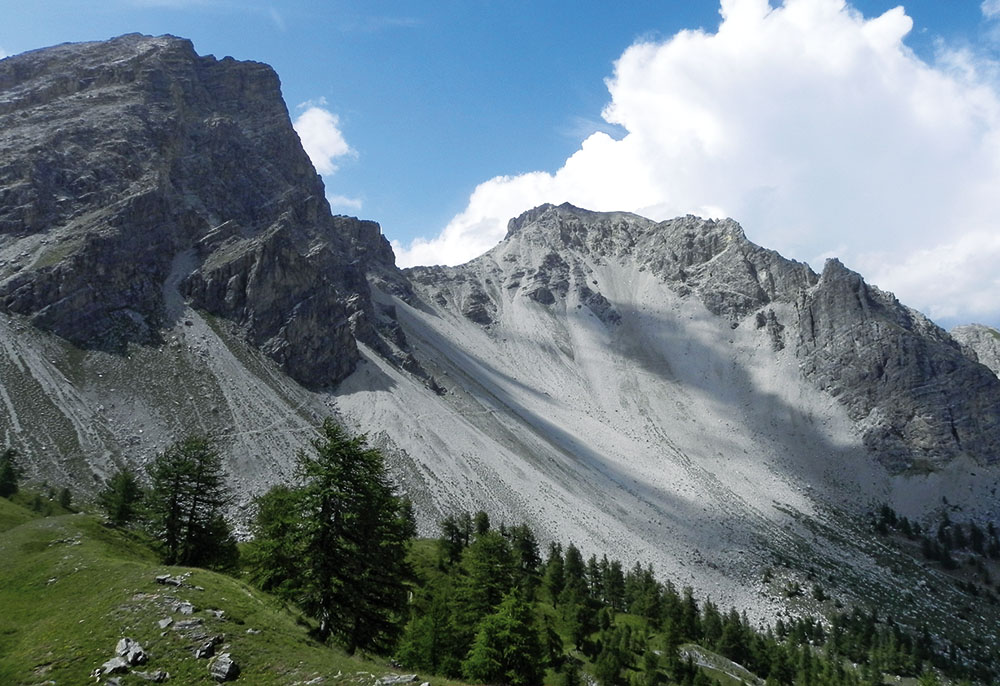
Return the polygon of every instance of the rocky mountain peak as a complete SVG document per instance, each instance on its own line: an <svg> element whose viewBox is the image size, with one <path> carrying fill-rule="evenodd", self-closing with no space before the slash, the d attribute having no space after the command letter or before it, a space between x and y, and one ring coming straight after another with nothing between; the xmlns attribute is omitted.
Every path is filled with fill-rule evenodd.
<svg viewBox="0 0 1000 686"><path fill-rule="evenodd" d="M398 276L391 249L375 223L331 215L322 184L291 125L276 73L268 65L198 55L188 40L131 34L105 42L68 44L15 56L0 63L0 151L6 163L0 171L0 310L25 315L35 324L84 347L119 348L131 342L152 342L171 321L170 298L182 295L196 307L233 322L250 342L278 361L292 377L310 386L328 386L350 373L358 359L355 338L400 357L399 337L379 335L380 316L372 305L367 275L371 271L390 281Z"/></svg>
<svg viewBox="0 0 1000 686"><path fill-rule="evenodd" d="M786 349L796 356L803 377L844 405L868 448L893 472L937 469L963 455L981 463L995 463L1000 445L1000 414L994 404L1000 392L996 377L981 366L968 363L956 341L920 313L904 306L891 294L871 285L837 259L826 260L822 273L750 242L738 222L685 216L657 223L633 214L591 212L567 204L539 206L510 221L507 239L487 254L461 267L411 271L414 279L441 307L455 308L481 327L494 327L521 297L555 314L586 306L608 329L615 329L636 305L608 275L630 282L644 272L681 298L693 298L731 327L756 330L776 354Z"/></svg>

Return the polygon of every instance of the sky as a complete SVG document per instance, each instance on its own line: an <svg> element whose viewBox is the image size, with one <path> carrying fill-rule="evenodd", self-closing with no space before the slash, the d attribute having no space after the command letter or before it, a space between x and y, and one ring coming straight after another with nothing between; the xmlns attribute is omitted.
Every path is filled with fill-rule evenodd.
<svg viewBox="0 0 1000 686"><path fill-rule="evenodd" d="M880 0L673 0L589 3L554 0L367 0L104 0L95 4L68 0L1 1L0 57L67 41L99 40L130 32L191 38L198 53L266 62L276 69L293 123L324 182L333 211L379 221L401 264L460 264L502 240L508 219L542 202L568 202L594 210L629 210L657 220L688 214L739 220L750 240L819 269L833 256L943 326L979 321L1000 328L1000 0L917 0L903 4Z"/></svg>

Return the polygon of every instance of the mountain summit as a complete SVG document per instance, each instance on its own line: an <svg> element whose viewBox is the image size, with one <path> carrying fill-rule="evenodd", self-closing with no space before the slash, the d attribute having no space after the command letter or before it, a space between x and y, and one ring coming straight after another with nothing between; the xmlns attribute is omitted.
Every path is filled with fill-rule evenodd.
<svg viewBox="0 0 1000 686"><path fill-rule="evenodd" d="M180 436L202 432L218 439L242 507L266 486L291 479L295 452L307 444L325 415L369 435L414 503L425 533L450 511L486 509L495 521L526 520L546 536L653 565L676 581L756 610L781 604L760 578L776 558L788 562L788 580L806 583L808 568L845 569L845 592L868 598L908 588L846 531L879 501L928 522L944 507L999 521L1000 381L976 352L833 259L819 273L750 242L737 222L683 217L659 223L628 213L595 213L568 205L536 207L511 220L505 241L465 266L398 269L377 224L330 214L322 185L291 126L275 73L263 64L198 56L185 39L129 35L103 43L64 45L0 61L0 438L26 456L29 476L92 490L122 461L140 465ZM929 600L911 605L914 612L943 612Z"/></svg>
<svg viewBox="0 0 1000 686"><path fill-rule="evenodd" d="M179 292L195 308L237 323L246 338L280 364L290 376L310 387L330 386L352 371L358 359L355 336L374 343L373 314L365 274L368 263L393 264L392 252L376 224L331 216L322 185L291 126L275 72L265 64L197 56L189 40L128 35L103 43L70 44L24 54L0 63L0 147L6 164L0 172L0 234L3 238L0 272L0 307L85 348L122 349L128 342L154 343L179 314L171 299Z"/></svg>

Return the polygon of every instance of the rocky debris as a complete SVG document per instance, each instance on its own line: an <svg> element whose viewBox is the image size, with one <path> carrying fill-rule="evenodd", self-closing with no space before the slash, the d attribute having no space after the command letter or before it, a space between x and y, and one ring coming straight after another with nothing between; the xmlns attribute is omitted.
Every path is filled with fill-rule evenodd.
<svg viewBox="0 0 1000 686"><path fill-rule="evenodd" d="M175 604L174 611L184 615L194 615L195 609L192 603L186 601Z"/></svg>
<svg viewBox="0 0 1000 686"><path fill-rule="evenodd" d="M131 667L146 663L148 660L148 656L139 643L128 637L123 637L117 643L115 649L115 655L92 672L92 676L97 677L110 674L122 674L128 672Z"/></svg>
<svg viewBox="0 0 1000 686"><path fill-rule="evenodd" d="M156 683L162 683L168 681L170 678L170 674L163 670L158 670L154 671L133 671L132 675L141 679Z"/></svg>
<svg viewBox="0 0 1000 686"><path fill-rule="evenodd" d="M129 663L124 657L117 656L108 660L92 673L92 676L99 676L107 674L113 674L124 673L129 670Z"/></svg>
<svg viewBox="0 0 1000 686"><path fill-rule="evenodd" d="M128 637L123 637L117 644L115 649L116 655L124 658L128 665L133 666L143 664L148 661L148 656L139 643Z"/></svg>
<svg viewBox="0 0 1000 686"><path fill-rule="evenodd" d="M172 624L174 620L170 617L165 617L157 622L160 629L167 629Z"/></svg>
<svg viewBox="0 0 1000 686"><path fill-rule="evenodd" d="M163 585L169 585L179 587L183 585L183 579L179 577L174 577L168 574L163 575L159 575L155 577L155 583Z"/></svg>
<svg viewBox="0 0 1000 686"><path fill-rule="evenodd" d="M196 647L193 653L196 659L206 659L215 655L215 641L209 640Z"/></svg>
<svg viewBox="0 0 1000 686"><path fill-rule="evenodd" d="M238 664L234 661L229 653L222 653L209 664L209 670L212 677L216 680L220 682L235 680L239 676L240 670Z"/></svg>
<svg viewBox="0 0 1000 686"><path fill-rule="evenodd" d="M412 683L417 681L417 674L393 674L381 677L375 681L376 686L393 686L400 684Z"/></svg>
<svg viewBox="0 0 1000 686"><path fill-rule="evenodd" d="M191 619L177 621L173 625L173 630L181 632L188 631L202 626L205 620L196 617Z"/></svg>
<svg viewBox="0 0 1000 686"><path fill-rule="evenodd" d="M986 366L996 375L1000 377L1000 331L981 324L973 324L956 327L949 333L962 347L962 351L969 358Z"/></svg>

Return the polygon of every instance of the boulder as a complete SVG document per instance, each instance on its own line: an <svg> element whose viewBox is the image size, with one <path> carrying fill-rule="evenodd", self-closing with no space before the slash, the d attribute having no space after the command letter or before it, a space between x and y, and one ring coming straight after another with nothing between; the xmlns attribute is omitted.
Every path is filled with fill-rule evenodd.
<svg viewBox="0 0 1000 686"><path fill-rule="evenodd" d="M115 651L116 655L124 659L129 666L133 666L143 664L148 661L148 656L138 642L128 637L124 637L118 641Z"/></svg>
<svg viewBox="0 0 1000 686"><path fill-rule="evenodd" d="M220 682L235 680L238 676L240 672L239 666L231 657L230 653L222 653L214 660L209 665L209 670L212 677Z"/></svg>

